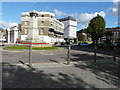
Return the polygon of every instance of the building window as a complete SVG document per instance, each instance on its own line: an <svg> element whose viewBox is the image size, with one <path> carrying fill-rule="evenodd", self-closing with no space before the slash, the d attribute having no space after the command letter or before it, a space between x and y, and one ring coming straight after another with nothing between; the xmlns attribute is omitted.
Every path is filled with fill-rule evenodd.
<svg viewBox="0 0 120 90"><path fill-rule="evenodd" d="M26 28L25 30L25 34L27 34L28 30Z"/></svg>
<svg viewBox="0 0 120 90"><path fill-rule="evenodd" d="M41 25L44 25L44 21L41 21Z"/></svg>
<svg viewBox="0 0 120 90"><path fill-rule="evenodd" d="M40 34L43 34L44 30L44 28L41 28L40 30Z"/></svg>
<svg viewBox="0 0 120 90"><path fill-rule="evenodd" d="M44 17L44 15L41 16Z"/></svg>
<svg viewBox="0 0 120 90"><path fill-rule="evenodd" d="M28 25L28 23L29 22L25 21L25 25Z"/></svg>
<svg viewBox="0 0 120 90"><path fill-rule="evenodd" d="M53 26L53 23L51 23L51 26Z"/></svg>
<svg viewBox="0 0 120 90"><path fill-rule="evenodd" d="M57 25L56 27L56 31L58 29Z"/></svg>

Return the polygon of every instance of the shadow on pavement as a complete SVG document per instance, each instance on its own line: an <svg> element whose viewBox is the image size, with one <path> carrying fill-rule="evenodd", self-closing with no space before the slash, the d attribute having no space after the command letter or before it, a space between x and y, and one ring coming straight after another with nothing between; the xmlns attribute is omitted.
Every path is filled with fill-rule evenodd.
<svg viewBox="0 0 120 90"><path fill-rule="evenodd" d="M100 63L99 61L95 63L93 62L86 62L88 61L84 62L81 64L75 64L74 66L80 69L87 70L88 70L92 72L96 75L96 78L103 81L107 83L111 83L117 87L120 87L120 63L118 62L114 62L104 61Z"/></svg>
<svg viewBox="0 0 120 90"><path fill-rule="evenodd" d="M70 48L73 50L78 50L90 52L94 52L94 47L92 46L83 47L76 45L75 45ZM111 49L103 48L105 49L99 48L97 48L97 53L108 55L113 55L114 51ZM116 51L116 55L120 57L120 52L119 54L120 50L120 47L117 47Z"/></svg>
<svg viewBox="0 0 120 90"><path fill-rule="evenodd" d="M81 89L85 90L86 85L87 85L92 88L94 88L94 86L90 85L89 85L86 83L80 78L77 78L74 74L72 79L71 76L68 75L61 72L58 73L59 77L57 77L53 74L47 74L43 71L41 70L37 71L39 70L32 70L28 68L25 68L7 63L4 62L2 65L3 72L2 74L2 78L3 90L5 90L7 88L83 88ZM54 76L57 79L53 79Z"/></svg>

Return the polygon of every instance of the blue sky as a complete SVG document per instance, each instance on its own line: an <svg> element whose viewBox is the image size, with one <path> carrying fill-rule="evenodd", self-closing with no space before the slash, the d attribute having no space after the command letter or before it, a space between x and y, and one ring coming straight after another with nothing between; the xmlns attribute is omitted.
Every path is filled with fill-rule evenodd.
<svg viewBox="0 0 120 90"><path fill-rule="evenodd" d="M117 15L117 4L112 2L3 2L2 5L2 18L1 22L2 22L4 27L9 27L15 24L16 23L21 23L20 17L21 19L21 13L23 12L27 12L32 10L36 10L40 12L43 11L48 11L56 14L56 18L62 18L67 16L71 16L75 17L78 21L78 26L77 30L79 30L83 28L86 28L88 24L90 19L94 17L98 14L102 15L105 18L106 22L106 27L114 27L118 26L117 23L118 20Z"/></svg>

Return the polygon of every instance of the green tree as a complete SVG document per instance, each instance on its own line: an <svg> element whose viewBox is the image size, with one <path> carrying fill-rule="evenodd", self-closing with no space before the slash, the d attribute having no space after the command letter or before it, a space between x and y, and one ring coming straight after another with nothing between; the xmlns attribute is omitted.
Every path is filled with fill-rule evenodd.
<svg viewBox="0 0 120 90"><path fill-rule="evenodd" d="M94 43L96 42L97 44L97 40L103 36L105 31L105 26L106 24L104 18L98 14L97 16L90 20L90 22L87 29L88 33L90 33L92 39Z"/></svg>
<svg viewBox="0 0 120 90"><path fill-rule="evenodd" d="M95 48L94 55L94 62L96 62L96 57L97 53L96 55L97 51L97 43L98 39L102 37L104 35L105 29L105 25L106 25L105 21L103 17L99 15L97 15L97 16L90 20L90 22L87 29L91 36L92 36L93 44L95 45L94 50Z"/></svg>

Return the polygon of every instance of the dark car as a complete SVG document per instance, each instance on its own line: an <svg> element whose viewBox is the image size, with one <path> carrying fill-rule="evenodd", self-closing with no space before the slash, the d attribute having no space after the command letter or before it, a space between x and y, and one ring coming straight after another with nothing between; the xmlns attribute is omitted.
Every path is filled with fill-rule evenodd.
<svg viewBox="0 0 120 90"><path fill-rule="evenodd" d="M86 42L82 42L78 44L81 46L88 46L90 44Z"/></svg>

